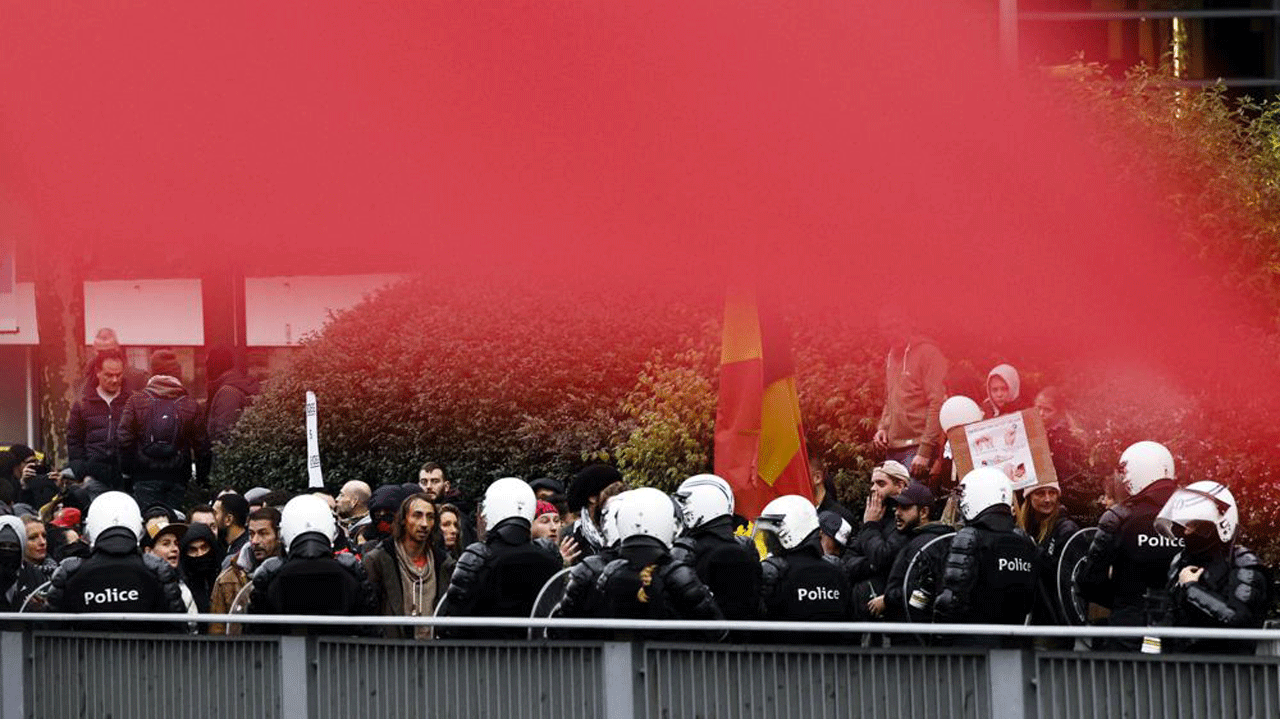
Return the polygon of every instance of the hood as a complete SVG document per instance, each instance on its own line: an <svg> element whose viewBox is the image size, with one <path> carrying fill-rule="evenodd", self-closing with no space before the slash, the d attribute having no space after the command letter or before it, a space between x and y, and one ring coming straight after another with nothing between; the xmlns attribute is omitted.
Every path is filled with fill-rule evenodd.
<svg viewBox="0 0 1280 719"><path fill-rule="evenodd" d="M988 374L986 382L987 387L989 388L990 379L997 376L1004 380L1009 388L1009 398L1006 405L1018 400L1020 395L1020 377L1018 372L1012 365L1006 364L1000 364L993 368ZM990 401L990 394L988 388L988 401Z"/></svg>
<svg viewBox="0 0 1280 719"><path fill-rule="evenodd" d="M237 369L232 368L221 374L217 379L215 383L215 392L225 386L229 386L237 389L243 393L250 396L259 394L261 389L258 381Z"/></svg>
<svg viewBox="0 0 1280 719"><path fill-rule="evenodd" d="M154 375L147 383L145 390L151 396L158 399L177 399L187 395L186 390L177 378L167 375Z"/></svg>

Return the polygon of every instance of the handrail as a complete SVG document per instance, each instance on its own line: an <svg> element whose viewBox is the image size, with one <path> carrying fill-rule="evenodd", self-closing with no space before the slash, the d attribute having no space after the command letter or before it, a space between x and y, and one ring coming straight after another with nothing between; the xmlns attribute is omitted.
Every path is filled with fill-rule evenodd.
<svg viewBox="0 0 1280 719"><path fill-rule="evenodd" d="M1138 637L1155 636L1173 638L1260 641L1280 641L1280 629L1257 629L1174 627L1142 627L970 624L934 624L862 622L733 621L549 618L503 617L409 617L375 616L253 615L236 614L22 613L0 612L0 622L101 622L218 623L325 626L405 626L576 629L635 631L776 632L977 635L1008 637Z"/></svg>
<svg viewBox="0 0 1280 719"><path fill-rule="evenodd" d="M1065 11L1061 12L1047 11L1031 11L1019 13L1018 18L1023 21L1050 21L1137 20L1184 18L1191 19L1216 19L1280 17L1280 10L1272 9L1173 9L1169 10Z"/></svg>

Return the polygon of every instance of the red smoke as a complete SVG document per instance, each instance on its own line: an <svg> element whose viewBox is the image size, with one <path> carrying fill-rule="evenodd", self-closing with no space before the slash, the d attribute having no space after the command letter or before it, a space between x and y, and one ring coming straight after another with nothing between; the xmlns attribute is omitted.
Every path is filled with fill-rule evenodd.
<svg viewBox="0 0 1280 719"><path fill-rule="evenodd" d="M1089 145L1089 122L1048 110L997 64L993 15L934 3L438 3L194 4L157 2L50 4L8 1L0 31L0 192L35 219L39 247L89 253L103 273L167 274L175 252L195 267L232 258L249 274L420 269L446 278L499 269L524 286L603 282L646 285L660 302L693 286L718 286L728 266L745 261L812 306L872 318L880 304L900 304L938 327L1025 354L1141 357L1190 376L1250 373L1257 357L1235 356L1234 324L1256 322L1234 298L1217 294L1198 279L1216 271L1188 259L1156 208L1151 189L1124 185Z"/></svg>

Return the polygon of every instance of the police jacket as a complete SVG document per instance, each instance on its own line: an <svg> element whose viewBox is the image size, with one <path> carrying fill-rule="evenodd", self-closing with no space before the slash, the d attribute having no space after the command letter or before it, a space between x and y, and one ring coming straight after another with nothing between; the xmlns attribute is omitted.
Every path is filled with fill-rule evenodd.
<svg viewBox="0 0 1280 719"><path fill-rule="evenodd" d="M150 554L140 553L135 538L126 530L108 530L95 541L95 547L88 558L70 557L63 560L52 579L47 604L50 611L76 613L184 613L186 609L183 603L177 573L168 563ZM138 626L139 631L164 631L183 632L187 629L180 623L171 626L149 623Z"/></svg>
<svg viewBox="0 0 1280 719"><path fill-rule="evenodd" d="M722 613L728 619L740 620L757 619L760 615L761 562L754 543L748 538L735 536L733 517L726 515L704 523L676 541L672 551L673 558L694 567L700 580L711 590Z"/></svg>
<svg viewBox="0 0 1280 719"><path fill-rule="evenodd" d="M1167 582L1170 600L1171 622L1174 626L1245 628L1262 628L1268 605L1268 576L1259 558L1244 546L1221 546L1204 556L1193 557L1181 552L1170 565ZM1181 650L1211 653L1254 653L1253 642L1205 639L1178 645ZM1187 566L1197 566L1205 569L1198 580L1180 586L1178 582L1180 572Z"/></svg>
<svg viewBox="0 0 1280 719"><path fill-rule="evenodd" d="M604 616L595 585L600 575L608 564L618 557L616 547L605 547L597 554L586 557L573 566L566 581L563 595L550 614L551 617L578 618Z"/></svg>
<svg viewBox="0 0 1280 719"><path fill-rule="evenodd" d="M885 510L885 514L880 520L863 523L839 560L846 570L851 585L868 579L879 580L875 582L877 590L881 590L896 557L909 537L896 529L896 519L890 503Z"/></svg>
<svg viewBox="0 0 1280 719"><path fill-rule="evenodd" d="M654 538L641 535L624 539L617 550L617 557L607 563L600 572L593 590L596 616L639 619L721 619L722 615L709 589L702 583L693 567L672 557L666 545ZM643 632L613 632L614 639L632 639L645 636Z"/></svg>
<svg viewBox="0 0 1280 719"><path fill-rule="evenodd" d="M901 621L907 617L904 589L907 571L912 561L928 543L955 530L949 525L941 522L932 522L918 526L906 534L910 538L897 556L889 573L883 596L885 601L885 619L892 621ZM948 548L945 542L939 542L930 546L928 554L919 558L917 562L926 562L921 576L931 578L923 587L929 594L930 601L937 596ZM916 621L928 621L924 615L912 618Z"/></svg>
<svg viewBox="0 0 1280 719"><path fill-rule="evenodd" d="M283 614L355 616L376 614L375 593L359 560L349 553L334 554L327 538L318 533L307 533L295 539L286 558L273 557L266 560L254 573L248 609L249 614ZM367 627L312 627L298 627L294 633L319 634L376 633ZM275 633L280 630L269 625L246 624L246 633Z"/></svg>
<svg viewBox="0 0 1280 719"><path fill-rule="evenodd" d="M67 423L67 446L70 466L77 479L83 480L87 476L93 477L112 489L122 489L123 483L120 474L120 461L117 436L124 408L132 393L127 389L122 388L119 394L109 404L98 394L96 380L85 383L84 391L72 406Z"/></svg>
<svg viewBox="0 0 1280 719"><path fill-rule="evenodd" d="M442 616L529 616L538 593L548 579L562 568L562 559L554 544L546 539L531 540L529 523L522 518L507 518L489 530L485 541L470 544L458 560L446 595L441 602L437 613ZM440 634L450 636L527 637L526 629L454 630Z"/></svg>
<svg viewBox="0 0 1280 719"><path fill-rule="evenodd" d="M1158 534L1153 527L1154 519L1177 487L1172 480L1162 479L1150 485L1140 493L1113 506L1104 513L1099 522L1099 530L1089 549L1080 572L1079 584L1083 596L1088 601L1117 610L1142 606L1147 590L1165 590L1169 564L1181 548L1181 540L1173 540ZM1141 624L1140 616L1126 623Z"/></svg>
<svg viewBox="0 0 1280 719"><path fill-rule="evenodd" d="M1008 505L996 504L984 510L957 533L952 540L943 571L942 590L935 603L935 617L939 622L967 623L1022 624L1032 608L1035 590L1036 545L1022 530L1017 528Z"/></svg>
<svg viewBox="0 0 1280 719"><path fill-rule="evenodd" d="M798 546L781 554L771 555L762 562L762 599L765 618L772 620L795 621L848 621L852 614L850 582L838 564L823 558L816 530Z"/></svg>
<svg viewBox="0 0 1280 719"><path fill-rule="evenodd" d="M160 375L152 377L144 391L133 394L125 404L121 417L118 436L123 470L135 481L165 481L185 485L191 478L191 465L195 464L197 481L202 486L206 485L211 461L211 454L204 417L201 409L176 379ZM159 402L174 402L177 419L176 451L171 456L156 456L147 437L152 417Z"/></svg>

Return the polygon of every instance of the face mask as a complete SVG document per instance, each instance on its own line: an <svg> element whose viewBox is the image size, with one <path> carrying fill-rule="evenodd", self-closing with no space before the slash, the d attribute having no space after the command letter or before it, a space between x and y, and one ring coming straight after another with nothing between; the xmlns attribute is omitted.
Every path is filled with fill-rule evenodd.
<svg viewBox="0 0 1280 719"><path fill-rule="evenodd" d="M195 575L206 575L217 569L218 565L216 556L211 552L199 557L184 557L184 562L189 573Z"/></svg>
<svg viewBox="0 0 1280 719"><path fill-rule="evenodd" d="M1186 550L1189 555L1197 556L1205 554L1210 552L1219 546L1219 541L1217 536L1197 533L1187 533L1184 537Z"/></svg>
<svg viewBox="0 0 1280 719"><path fill-rule="evenodd" d="M23 555L21 549L10 547L0 548L0 572L6 576L11 575L17 572L21 565Z"/></svg>

